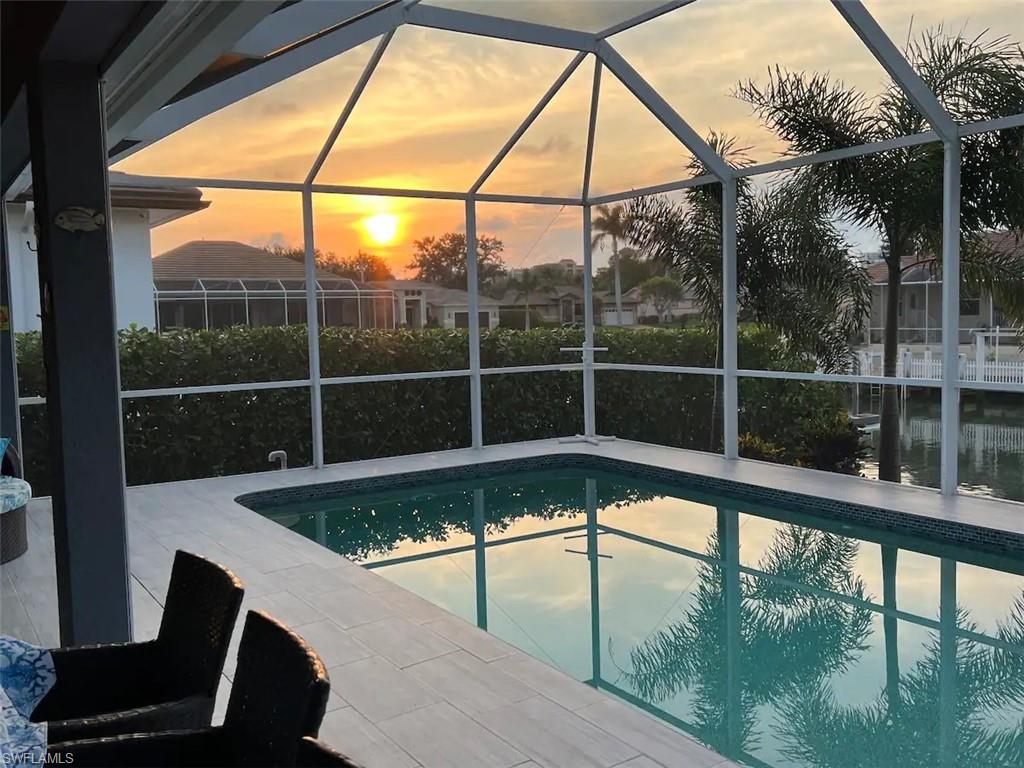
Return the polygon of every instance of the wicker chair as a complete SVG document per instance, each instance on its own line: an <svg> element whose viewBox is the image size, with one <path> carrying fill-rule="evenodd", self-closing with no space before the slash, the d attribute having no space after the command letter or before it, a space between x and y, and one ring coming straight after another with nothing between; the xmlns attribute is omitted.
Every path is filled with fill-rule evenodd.
<svg viewBox="0 0 1024 768"><path fill-rule="evenodd" d="M311 737L304 737L299 745L297 758L295 765L300 768L361 768L359 765L331 747Z"/></svg>
<svg viewBox="0 0 1024 768"><path fill-rule="evenodd" d="M208 726L211 722L219 680L244 591L240 581L227 569L201 557L179 550L175 555L170 582L157 639L144 642L91 646L52 650L57 682L32 713L33 722L47 721L49 744L106 736Z"/></svg>
<svg viewBox="0 0 1024 768"><path fill-rule="evenodd" d="M295 767L302 737L316 735L325 712L330 686L325 667L316 653L297 634L264 613L251 610L247 615L239 649L238 663L223 725L192 730L122 736L50 745L51 755L71 755L75 766L102 766L106 768L121 766L181 766L185 768L204 766L275 766L280 768Z"/></svg>
<svg viewBox="0 0 1024 768"><path fill-rule="evenodd" d="M27 526L27 504L0 514L0 564L9 562L19 557L26 552L28 547ZM23 472L22 461L15 445L11 443L4 452L0 464L0 475L23 479Z"/></svg>

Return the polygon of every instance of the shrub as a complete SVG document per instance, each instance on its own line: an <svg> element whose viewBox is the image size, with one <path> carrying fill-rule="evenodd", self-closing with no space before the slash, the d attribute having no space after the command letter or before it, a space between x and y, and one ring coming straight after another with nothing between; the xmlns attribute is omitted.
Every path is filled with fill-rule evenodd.
<svg viewBox="0 0 1024 768"><path fill-rule="evenodd" d="M784 450L756 435L744 433L738 436L738 447L740 456L750 459L775 463L784 463Z"/></svg>
<svg viewBox="0 0 1024 768"><path fill-rule="evenodd" d="M293 467L311 462L309 388L297 386L281 389L124 399L123 403L126 474L129 485L268 470L267 453L283 447ZM325 460L337 462L450 449L470 445L469 378L448 378L322 386ZM127 390L281 380L300 381L308 377L307 339L304 326L179 331L162 334L133 329L120 333L121 384ZM843 408L843 388L822 383L748 379L740 382L740 429L780 448L784 462L856 472L858 447ZM596 374L598 432L630 439L701 450L721 450L711 443L715 376L599 370ZM495 443L569 435L583 431L581 374L557 371L483 376L484 440ZM469 368L466 330L360 330L330 327L321 330L321 374L326 377ZM716 364L716 338L703 329L627 328L596 328L596 344L610 348L597 359L617 362L712 367ZM526 332L500 328L481 331L481 360L484 368L572 363L579 355L559 352L561 347L581 346L584 331L573 328L539 328ZM50 492L46 405L21 408L26 474L38 495ZM792 354L775 334L755 327L741 330L740 353L745 367L809 369L808 362ZM18 335L19 388L21 396L46 395L39 333Z"/></svg>

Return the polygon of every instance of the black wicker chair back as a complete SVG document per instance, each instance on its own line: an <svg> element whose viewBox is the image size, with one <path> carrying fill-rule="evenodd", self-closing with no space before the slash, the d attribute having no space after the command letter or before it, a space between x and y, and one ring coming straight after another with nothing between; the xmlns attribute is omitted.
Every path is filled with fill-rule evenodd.
<svg viewBox="0 0 1024 768"><path fill-rule="evenodd" d="M231 635L238 616L244 591L240 581L228 568L179 549L175 556L157 641L161 656L165 661L166 684L170 694L184 696L199 693L212 697L216 692Z"/></svg>
<svg viewBox="0 0 1024 768"><path fill-rule="evenodd" d="M240 581L229 570L195 555L180 551L176 552L158 639L139 642L51 650L57 681L31 715L33 722L48 721L50 743L126 734L209 727L215 704L215 697L231 635L244 592Z"/></svg>
<svg viewBox="0 0 1024 768"><path fill-rule="evenodd" d="M330 686L326 669L316 652L296 633L263 612L251 611L247 614L240 644L237 666L224 721L224 730L231 743L230 750L237 765L264 766L294 765L300 739L305 736L316 736L325 712Z"/></svg>

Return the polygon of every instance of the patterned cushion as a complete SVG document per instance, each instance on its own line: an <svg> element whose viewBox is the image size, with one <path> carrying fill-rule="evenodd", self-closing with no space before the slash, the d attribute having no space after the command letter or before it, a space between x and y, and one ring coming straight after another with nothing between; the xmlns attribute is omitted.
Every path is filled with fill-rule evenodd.
<svg viewBox="0 0 1024 768"><path fill-rule="evenodd" d="M46 723L30 723L29 718L38 704L55 683L54 665L50 653L46 650L5 635L0 635L0 740L6 765L8 759L5 755L12 754L15 764L41 764L45 758L47 739Z"/></svg>
<svg viewBox="0 0 1024 768"><path fill-rule="evenodd" d="M18 478L6 476L0 476L0 513L11 511L26 505L31 498L31 486L25 481Z"/></svg>

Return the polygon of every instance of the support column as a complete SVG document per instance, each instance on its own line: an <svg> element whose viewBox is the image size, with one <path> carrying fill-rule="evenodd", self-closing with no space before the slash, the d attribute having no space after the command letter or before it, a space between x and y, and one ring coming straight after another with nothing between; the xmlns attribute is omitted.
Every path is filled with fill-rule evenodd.
<svg viewBox="0 0 1024 768"><path fill-rule="evenodd" d="M724 456L728 459L738 459L738 437L737 324L737 303L738 297L736 240L737 226L737 181L734 177L722 182L723 198L722 212L723 298L723 315L721 319L723 331L723 438Z"/></svg>
<svg viewBox="0 0 1024 768"><path fill-rule="evenodd" d="M17 368L14 329L14 323L10 284L11 280L10 259L8 244L6 204L0 199L0 435L11 438L12 443L23 456L20 433L20 415L18 403Z"/></svg>
<svg viewBox="0 0 1024 768"><path fill-rule="evenodd" d="M34 202L38 240L44 358L47 376L47 404L52 465L54 535L61 643L67 645L128 641L132 635L119 370L111 243L110 212L104 103L96 67L87 63L41 62L28 84L28 99Z"/></svg>
<svg viewBox="0 0 1024 768"><path fill-rule="evenodd" d="M944 142L942 265L942 346L943 352L941 402L941 491L943 495L955 495L958 485L959 395L959 314L960 274L960 188L961 154L959 140Z"/></svg>
<svg viewBox="0 0 1024 768"><path fill-rule="evenodd" d="M473 490L474 506L474 538L475 572L476 608L477 626L486 631L488 626L487 609L486 562L486 512L484 491L481 487Z"/></svg>
<svg viewBox="0 0 1024 768"><path fill-rule="evenodd" d="M483 448L482 419L482 388L480 354L479 291L477 241L475 201L470 197L466 202L466 225L467 275L469 347L471 424L472 448Z"/></svg>
<svg viewBox="0 0 1024 768"><path fill-rule="evenodd" d="M584 423L584 437L593 439L596 435L596 403L594 369L594 330L592 240L592 213L590 205L584 205L582 209L583 221L583 260L584 316L583 373Z"/></svg>
<svg viewBox="0 0 1024 768"><path fill-rule="evenodd" d="M309 371L313 467L319 469L324 467L322 400L319 351L319 327L317 305L317 285L315 267L315 255L312 195L310 187L306 186L302 192L302 203L304 234L304 257ZM324 318L326 323L326 308L324 308Z"/></svg>

